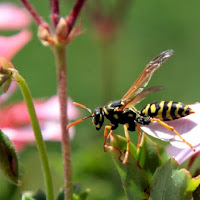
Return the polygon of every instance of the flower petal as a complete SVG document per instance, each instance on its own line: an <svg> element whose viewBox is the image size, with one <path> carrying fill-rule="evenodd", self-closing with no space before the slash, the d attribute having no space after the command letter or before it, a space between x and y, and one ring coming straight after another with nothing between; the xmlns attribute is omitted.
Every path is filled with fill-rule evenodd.
<svg viewBox="0 0 200 200"><path fill-rule="evenodd" d="M42 128L42 132L44 140L53 141L61 141L62 137L61 136L61 126L59 122L52 121L48 121L44 123L43 123L41 127ZM70 131L69 129L69 135L70 139L73 139L74 138L75 130L73 127Z"/></svg>
<svg viewBox="0 0 200 200"><path fill-rule="evenodd" d="M0 37L0 56L4 57L9 60L21 49L25 46L25 44L29 42L32 36L30 31L26 30L24 30L19 33L15 35L9 37L1 36Z"/></svg>
<svg viewBox="0 0 200 200"><path fill-rule="evenodd" d="M0 127L5 133L12 141L19 152L21 150L27 145L35 142L35 138L32 129L30 125L30 120L28 112L24 102L20 102L9 105L4 108L0 109ZM47 100L48 101L42 100L35 100L34 103L37 115L39 120L42 133L44 140L59 141L61 140L61 127L59 121L59 111L58 100L57 96L54 96ZM73 114L68 115L71 117L78 117L78 109L72 104L72 100L69 98L68 105L68 111ZM74 126L69 131L70 140L74 137Z"/></svg>
<svg viewBox="0 0 200 200"><path fill-rule="evenodd" d="M173 127L177 132L181 134L181 136L191 144L196 147L200 143L200 139L199 135L200 131L200 103L196 103L191 105L189 107L195 111L195 113L182 118L171 121L165 121L165 123ZM159 123L155 122L149 125L141 126L141 129L148 134L156 138L160 139L164 141L168 141L174 146L178 148L188 148L188 145L184 143L180 137L173 132L162 126Z"/></svg>
<svg viewBox="0 0 200 200"><path fill-rule="evenodd" d="M182 149L178 148L175 147L170 145L170 146L167 147L166 150L169 155L174 157L176 161L180 164L181 164L189 158L194 155L200 152L200 145L195 146L195 150L196 150L195 152L193 151L189 148Z"/></svg>
<svg viewBox="0 0 200 200"><path fill-rule="evenodd" d="M14 128L14 127L18 128L19 126L23 126L30 123L30 120L28 112L24 102L19 102L7 106L4 108L0 110L0 126L1 128L6 127L10 127ZM58 100L57 96L54 96L49 99L45 101L46 100L34 100L34 104L36 111L37 116L40 122L47 121L59 121L59 107ZM79 114L77 107L73 106L71 98L68 101L68 118L69 120L73 120L77 118Z"/></svg>
<svg viewBox="0 0 200 200"><path fill-rule="evenodd" d="M29 13L28 13L26 9L22 8L19 7L14 4L8 3L0 3L0 14L1 12L0 19L0 29L3 30L18 30L27 27L31 22L31 17Z"/></svg>
<svg viewBox="0 0 200 200"><path fill-rule="evenodd" d="M13 143L17 151L21 151L26 146L35 143L35 139L34 134L30 125L25 127L17 128L16 129L8 128L3 128L2 130L9 138ZM40 123L41 127L42 134L45 141L61 141L61 130L59 122L58 122L48 121L50 122ZM74 126L73 128L69 130L69 135L70 139L73 139L75 131Z"/></svg>
<svg viewBox="0 0 200 200"><path fill-rule="evenodd" d="M53 96L42 104L40 104L36 105L36 108L37 114L39 118L50 119L59 120L60 114L60 110L59 105L58 98L57 96ZM69 121L70 120L72 120L77 119L77 118L79 114L77 107L73 105L72 101L69 97L68 99L68 103L67 107L68 111L67 113Z"/></svg>

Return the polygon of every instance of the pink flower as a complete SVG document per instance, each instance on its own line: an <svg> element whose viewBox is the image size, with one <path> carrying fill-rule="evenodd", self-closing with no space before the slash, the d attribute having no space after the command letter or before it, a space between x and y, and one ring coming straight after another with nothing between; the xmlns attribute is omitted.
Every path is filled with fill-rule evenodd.
<svg viewBox="0 0 200 200"><path fill-rule="evenodd" d="M0 109L0 129L11 139L15 146L18 151L23 149L26 144L34 143L35 139L34 134L30 125L30 119L24 102L20 102L9 105L4 108ZM45 100L35 100L34 103L36 111L42 132L43 138L44 140L61 141L61 132L59 120L59 105L57 96L54 96L49 99ZM75 120L78 116L78 110L72 103L71 98L68 101L68 120ZM74 129L72 129L69 134L72 139L74 134Z"/></svg>
<svg viewBox="0 0 200 200"><path fill-rule="evenodd" d="M171 121L164 122L167 124L173 127L177 132L181 134L181 136L195 148L199 148L198 145L200 145L200 103L196 103L189 106L191 109L195 111L195 113L182 118ZM184 142L182 140L179 136L174 133L174 132L170 131L156 122L153 123L145 126L141 126L142 130L146 133L156 138L161 139L161 140L170 142L172 146L173 146L180 149L186 149L183 151L191 151L191 153L193 153L192 149Z"/></svg>
<svg viewBox="0 0 200 200"><path fill-rule="evenodd" d="M1 12L0 19L0 29L3 30L13 30L13 29L17 30L22 29L29 26L31 21L31 17L29 13L28 12L25 8L21 8L15 5L16 4L8 3L7 3L3 2L5 3L0 3L0 14Z"/></svg>
<svg viewBox="0 0 200 200"><path fill-rule="evenodd" d="M19 50L23 48L26 43L31 40L31 33L30 31L26 29L31 22L31 18L28 12L24 9L20 8L17 6L13 4L9 3L0 3L0 14L1 12L0 19L0 30L18 30L23 29L23 30L16 34L12 36L0 36L0 56L2 56L6 58L7 59L11 59Z"/></svg>
<svg viewBox="0 0 200 200"><path fill-rule="evenodd" d="M168 146L166 149L166 150L169 155L174 157L175 159L180 165L189 158L196 154L199 154L200 152L200 145L196 145L198 146L195 146L195 150L197 150L195 152L190 149L191 148L181 149L177 148L173 146Z"/></svg>
<svg viewBox="0 0 200 200"><path fill-rule="evenodd" d="M1 56L9 60L20 50L30 41L31 37L31 32L27 30L24 30L20 32L19 33L8 37L4 36L0 36L0 56Z"/></svg>

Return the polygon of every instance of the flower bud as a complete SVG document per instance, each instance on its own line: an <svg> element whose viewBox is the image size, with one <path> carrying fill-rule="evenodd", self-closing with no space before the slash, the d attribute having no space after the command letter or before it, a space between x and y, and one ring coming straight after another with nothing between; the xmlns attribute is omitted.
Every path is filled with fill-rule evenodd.
<svg viewBox="0 0 200 200"><path fill-rule="evenodd" d="M38 29L38 38L39 38L43 45L48 46L53 45L55 43L54 40L49 31L46 27L40 25Z"/></svg>
<svg viewBox="0 0 200 200"><path fill-rule="evenodd" d="M2 57L0 57L0 87L2 84L3 86L4 84L3 89L4 94L8 89L11 83L14 69L14 67L11 62Z"/></svg>
<svg viewBox="0 0 200 200"><path fill-rule="evenodd" d="M67 24L65 19L64 18L60 18L59 22L56 28L56 36L58 41L65 44L67 43L68 33L69 35Z"/></svg>
<svg viewBox="0 0 200 200"><path fill-rule="evenodd" d="M14 147L12 143L6 135L0 130L0 168L9 181L17 185L19 185L19 177L18 164L18 160L16 152Z"/></svg>

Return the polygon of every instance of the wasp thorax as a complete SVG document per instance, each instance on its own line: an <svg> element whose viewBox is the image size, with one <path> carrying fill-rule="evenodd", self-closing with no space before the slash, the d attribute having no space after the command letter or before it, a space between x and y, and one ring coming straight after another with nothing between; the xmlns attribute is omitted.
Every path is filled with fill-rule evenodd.
<svg viewBox="0 0 200 200"><path fill-rule="evenodd" d="M93 123L97 130L99 130L102 126L104 122L104 116L103 109L100 107L96 108L93 112L93 116L92 114L93 120L92 118Z"/></svg>

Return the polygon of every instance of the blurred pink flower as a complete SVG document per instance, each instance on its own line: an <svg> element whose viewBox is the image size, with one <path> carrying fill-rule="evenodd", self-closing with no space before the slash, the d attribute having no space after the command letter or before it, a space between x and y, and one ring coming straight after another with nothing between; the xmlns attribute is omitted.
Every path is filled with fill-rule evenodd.
<svg viewBox="0 0 200 200"><path fill-rule="evenodd" d="M17 30L22 29L29 26L31 21L31 17L27 10L25 8L21 8L14 4L10 3L9 3L3 2L5 3L0 3L0 11L1 15L0 16L0 29L3 30Z"/></svg>
<svg viewBox="0 0 200 200"><path fill-rule="evenodd" d="M19 33L8 37L4 36L0 36L0 56L1 56L9 60L19 51L30 41L31 37L31 32L27 30L24 30L20 32Z"/></svg>
<svg viewBox="0 0 200 200"><path fill-rule="evenodd" d="M28 30L24 28L26 28L30 25L31 21L31 17L28 12L24 9L20 8L17 6L13 4L9 3L0 3L0 30L16 30L25 29L23 30L22 30L18 33L14 35L10 36L0 36L0 56L1 56L9 60L21 49L30 41L31 37L31 32ZM8 91L0 96L0 104L1 104L10 97L13 93L17 86L16 82L12 82L10 86ZM4 127L4 129L8 128L10 127Z"/></svg>
<svg viewBox="0 0 200 200"><path fill-rule="evenodd" d="M27 11L26 10L15 5L10 3L0 3L0 14L1 12L0 19L0 30L18 30L23 29L18 33L12 36L0 36L0 56L2 56L9 60L21 49L30 41L31 37L31 33L28 29L24 30L30 25L31 21L31 17Z"/></svg>
<svg viewBox="0 0 200 200"><path fill-rule="evenodd" d="M196 148L200 143L200 103L196 103L189 106L189 107L195 111L195 113L182 118L171 121L166 121L165 123L173 127L174 127L174 129L180 133L183 138ZM146 133L156 138L161 139L161 140L170 142L172 146L173 146L180 149L186 149L183 151L189 151L193 152L191 148L185 143L181 140L179 136L177 136L174 132L170 131L156 122L153 123L145 126L141 126L141 129Z"/></svg>
<svg viewBox="0 0 200 200"><path fill-rule="evenodd" d="M0 129L11 139L15 146L18 151L23 149L26 144L34 143L35 139L30 123L30 119L24 102L20 102L9 105L5 107L0 110ZM59 107L58 100L57 96L54 96L49 99L45 100L35 100L34 103L36 111L40 125L43 137L44 140L61 141L61 132L59 120ZM75 120L78 116L78 110L72 103L71 98L68 101L68 120ZM72 139L74 135L74 128L69 133Z"/></svg>

